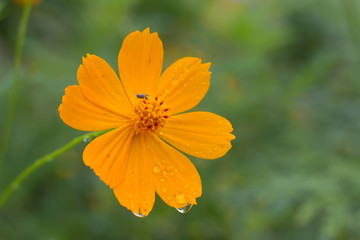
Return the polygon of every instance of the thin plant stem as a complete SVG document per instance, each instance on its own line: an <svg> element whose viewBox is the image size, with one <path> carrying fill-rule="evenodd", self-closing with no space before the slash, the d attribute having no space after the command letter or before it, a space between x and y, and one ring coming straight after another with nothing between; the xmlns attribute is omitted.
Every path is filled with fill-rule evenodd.
<svg viewBox="0 0 360 240"><path fill-rule="evenodd" d="M27 28L32 2L32 0L28 0L24 6L19 27L18 32L15 48L14 57L13 77L11 91L11 95L6 120L4 125L2 138L0 144L0 172L1 172L4 160L5 159L9 141L13 124L17 102L19 85L20 67L22 59L23 46Z"/></svg>
<svg viewBox="0 0 360 240"><path fill-rule="evenodd" d="M89 139L91 139L109 131L110 130L104 130L106 131L101 131L88 133L75 138L73 140L62 147L36 160L29 166L20 173L8 186L3 192L0 196L0 210L14 190L18 188L18 187L22 182L25 178L45 163L50 162L56 157L62 154L71 148L80 143Z"/></svg>

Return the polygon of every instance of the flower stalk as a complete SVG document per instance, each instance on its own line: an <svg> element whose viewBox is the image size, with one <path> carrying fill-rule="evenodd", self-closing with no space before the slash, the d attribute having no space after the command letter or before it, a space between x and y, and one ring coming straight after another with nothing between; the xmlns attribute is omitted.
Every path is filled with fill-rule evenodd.
<svg viewBox="0 0 360 240"><path fill-rule="evenodd" d="M14 57L13 77L11 89L11 93L7 116L5 124L3 129L3 133L0 145L0 172L1 172L4 160L5 159L9 141L13 124L17 102L19 85L20 67L22 59L22 55L24 42L31 8L32 4L32 0L28 0L24 6L19 27L18 32L15 48Z"/></svg>
<svg viewBox="0 0 360 240"><path fill-rule="evenodd" d="M82 142L93 138L103 134L109 131L110 130L104 130L106 131L101 131L88 133L75 138L71 141L60 148L34 161L34 163L29 166L20 173L10 184L3 192L0 196L0 209L1 209L9 197L15 189L17 189L24 179L37 169L44 164L48 162L51 162L55 157L59 156L76 145Z"/></svg>

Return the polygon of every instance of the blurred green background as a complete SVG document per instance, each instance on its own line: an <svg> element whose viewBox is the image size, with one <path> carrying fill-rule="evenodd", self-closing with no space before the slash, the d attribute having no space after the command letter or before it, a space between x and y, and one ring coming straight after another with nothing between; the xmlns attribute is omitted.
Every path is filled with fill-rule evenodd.
<svg viewBox="0 0 360 240"><path fill-rule="evenodd" d="M212 62L212 74L210 90L197 109L216 113L229 119L233 125L236 138L233 142L233 147L225 157L213 161L191 158L203 180L203 195L189 213L181 214L166 205L157 197L153 210L148 217L141 219L119 205L111 190L82 162L81 156L85 143L74 148L32 174L14 193L0 212L0 239L267 239L360 239L360 64L360 2L356 0L195 0L172 1L154 0L118 0L98 1L76 0L44 0L32 10L24 48L18 108L4 170L0 175L0 192L4 189L17 174L36 159L57 148L82 133L67 126L60 120L57 110L66 86L76 83L76 72L82 57L89 53L102 57L117 70L117 55L124 37L131 32L149 27L152 32L158 32L164 44L164 69L177 59L187 56L199 57L205 62ZM0 124L2 132L8 105L12 73L13 51L22 8L10 1L0 0Z"/></svg>

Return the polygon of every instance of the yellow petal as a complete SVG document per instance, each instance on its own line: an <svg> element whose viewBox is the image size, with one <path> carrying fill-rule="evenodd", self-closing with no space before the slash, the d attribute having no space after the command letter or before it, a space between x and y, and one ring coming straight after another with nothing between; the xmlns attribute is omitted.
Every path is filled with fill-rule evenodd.
<svg viewBox="0 0 360 240"><path fill-rule="evenodd" d="M124 125L105 134L98 137L88 144L83 153L83 159L85 164L93 169L98 177L112 188L117 187L123 179L125 175L125 171L128 164L131 146L133 142L134 137L134 133L131 125Z"/></svg>
<svg viewBox="0 0 360 240"><path fill-rule="evenodd" d="M66 124L76 129L84 131L96 131L110 129L117 127L123 124L128 119L98 106L92 103L85 98L79 86L77 85L72 86L68 86L65 90L65 94L62 99L62 103L59 107L58 112L59 110L60 117L64 122Z"/></svg>
<svg viewBox="0 0 360 240"><path fill-rule="evenodd" d="M136 100L136 94L140 94L153 95L155 85L159 78L162 70L163 56L163 45L157 33L150 34L149 27L142 32L137 31L130 34L125 38L118 56L118 61L120 77L126 91L131 101Z"/></svg>
<svg viewBox="0 0 360 240"><path fill-rule="evenodd" d="M170 206L177 208L185 207L188 204L196 204L196 198L200 197L202 193L201 179L196 169L187 157L170 146L153 134L145 135L146 145L149 157L151 161L151 167L155 184L156 191L161 198Z"/></svg>
<svg viewBox="0 0 360 240"><path fill-rule="evenodd" d="M165 126L161 133L160 137L176 148L184 152L199 158L212 159L218 158L224 155L231 147L230 141L236 137L230 133L233 129L231 123L221 116L208 112L192 112L173 116L166 120Z"/></svg>
<svg viewBox="0 0 360 240"><path fill-rule="evenodd" d="M98 106L113 112L120 115L127 116L127 117L131 114L132 108L121 83L118 77L112 68L101 58L94 55L90 55L88 54L86 58L83 58L83 64L79 68L77 74L77 78L81 89L84 95L89 101Z"/></svg>
<svg viewBox="0 0 360 240"><path fill-rule="evenodd" d="M210 63L202 64L200 59L191 57L186 57L177 61L167 68L160 78L156 93L159 94L166 99L166 103L169 107L169 113L172 114L183 112L192 108L198 104L207 93L210 83L210 77L211 73L208 71L211 64Z"/></svg>
<svg viewBox="0 0 360 240"><path fill-rule="evenodd" d="M139 134L135 136L132 146L131 151L129 158L129 163L127 167L124 179L118 187L114 189L114 193L118 200L120 204L130 210L135 214L140 217L147 216L151 210L153 206L155 199L155 189L153 179L153 175L150 169L149 165L150 163L144 141L144 138L142 134Z"/></svg>

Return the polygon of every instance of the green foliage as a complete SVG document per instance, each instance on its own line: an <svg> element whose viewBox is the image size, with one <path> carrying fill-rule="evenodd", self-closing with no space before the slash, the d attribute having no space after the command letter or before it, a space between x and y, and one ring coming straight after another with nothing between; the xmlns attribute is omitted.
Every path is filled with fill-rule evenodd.
<svg viewBox="0 0 360 240"><path fill-rule="evenodd" d="M0 190L4 189L15 176L35 159L55 149L81 133L63 124L58 116L57 109L66 86L76 83L76 71L84 54L90 53L100 56L117 69L117 55L123 39L128 33L148 27L159 34L164 43L165 53L164 68L177 59L187 56L195 56L212 63L212 82L208 94L196 109L210 111L226 117L232 122L236 138L233 142L233 147L225 157L212 161L191 158L203 180L203 195L189 213L182 215L157 198L153 211L144 219L137 218L120 206L112 192L82 163L81 156L85 144L66 153L28 178L0 213L0 239L277 239L360 239L360 147L360 110L359 53L360 47L359 26L359 5L355 0L339 1L317 0L293 1L280 0L268 1L202 0L198 1L124 0L95 1L75 0L45 0L32 10L25 47L19 101L13 133L3 172L0 176ZM14 43L21 9L11 2L0 3L0 116L6 113ZM0 117L0 126L3 126L5 117Z"/></svg>

